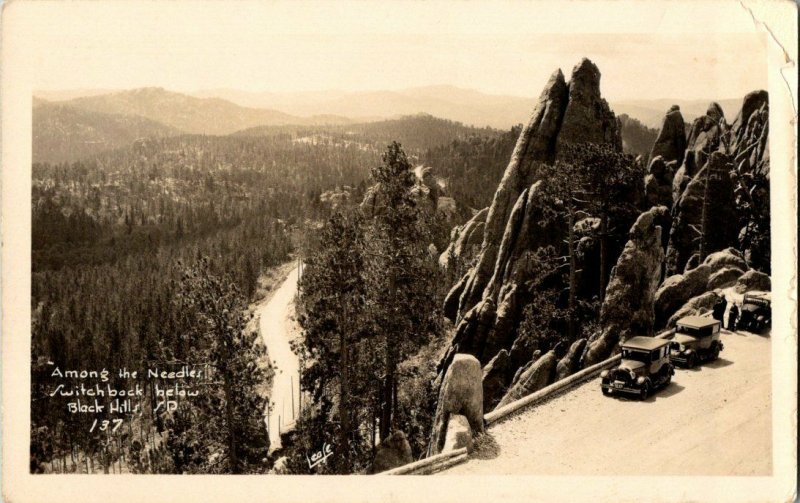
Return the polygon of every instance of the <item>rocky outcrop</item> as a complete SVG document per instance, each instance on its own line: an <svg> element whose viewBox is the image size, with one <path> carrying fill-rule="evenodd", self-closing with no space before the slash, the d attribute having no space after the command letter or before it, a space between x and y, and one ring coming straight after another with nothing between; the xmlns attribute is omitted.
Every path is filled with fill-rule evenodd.
<svg viewBox="0 0 800 503"><path fill-rule="evenodd" d="M673 105L668 111L665 116L658 136L654 144L650 154L651 163L657 157L661 157L665 163L674 161L678 166L682 164L687 144L684 121L679 106Z"/></svg>
<svg viewBox="0 0 800 503"><path fill-rule="evenodd" d="M444 446L448 424L452 415L462 415L467 418L472 432L475 434L484 432L483 411L482 370L477 359L471 355L459 353L454 356L447 370L440 389L429 451L429 455L439 454Z"/></svg>
<svg viewBox="0 0 800 503"><path fill-rule="evenodd" d="M661 226L657 224L668 210L662 206L657 206L641 214L629 232L629 239L612 272L601 309L600 318L601 333L589 345L584 358L584 366L596 363L608 357L616 348L618 344L635 335L652 335L654 323L654 297L661 275L661 266L664 256L661 238Z"/></svg>
<svg viewBox="0 0 800 503"><path fill-rule="evenodd" d="M711 311L714 305L721 295L721 291L709 291L692 298L688 301L670 317L666 325L670 328L675 326L678 320L688 316L703 315Z"/></svg>
<svg viewBox="0 0 800 503"><path fill-rule="evenodd" d="M446 269L450 267L452 261L462 262L468 259L471 250L480 246L482 242L486 219L489 209L488 207L479 211L467 222L461 226L454 227L451 233L450 242L448 246L439 258L439 264Z"/></svg>
<svg viewBox="0 0 800 503"><path fill-rule="evenodd" d="M505 393L509 382L513 374L513 370L510 357L508 352L504 349L499 351L495 357L483 368L483 378L484 410L491 410L494 406L502 397Z"/></svg>
<svg viewBox="0 0 800 503"><path fill-rule="evenodd" d="M735 289L738 293L743 293L751 291L771 291L771 277L759 271L751 270L748 271L738 278Z"/></svg>
<svg viewBox="0 0 800 503"><path fill-rule="evenodd" d="M726 267L714 273L710 276L706 286L710 290L721 289L726 288L735 284L739 277L743 275L744 271L735 267Z"/></svg>
<svg viewBox="0 0 800 503"><path fill-rule="evenodd" d="M715 275L726 269L737 269L742 271L747 269L747 265L740 252L732 248L709 255L703 263L684 274L673 275L664 280L655 295L655 302L656 328L664 325L673 313L692 298L710 290L714 283L719 282L719 275L711 282Z"/></svg>
<svg viewBox="0 0 800 503"><path fill-rule="evenodd" d="M569 84L566 83L560 70L553 74L540 97L529 122L521 133L509 164L497 189L487 216L482 247L477 263L467 274L469 278L464 286L459 305L459 315L462 316L484 297L491 295L498 295L501 289L496 284L491 288L486 288L492 278L503 279L496 274L498 270L510 271L505 257L498 257L499 248L510 222L513 209L520 204L520 195L534 182L536 167L542 163L552 163L557 157L559 148L568 143L594 142L610 144L621 151L621 139L618 124L606 101L600 97L599 85L600 73L596 66L585 58L573 70Z"/></svg>
<svg viewBox="0 0 800 503"><path fill-rule="evenodd" d="M583 354L587 344L587 340L582 338L574 342L570 347L565 355L558 363L556 369L556 381L566 378L579 370Z"/></svg>
<svg viewBox="0 0 800 503"><path fill-rule="evenodd" d="M481 251L476 264L467 274L468 278L465 284L460 301L459 311L461 315L473 307L480 299L494 269L497 252L509 216L521 193L533 182L536 165L540 163L551 163L555 157L555 142L569 98L569 89L562 73L559 69L551 76L542 93L528 123L522 131L516 145L509 163L495 193L487 215Z"/></svg>
<svg viewBox="0 0 800 503"><path fill-rule="evenodd" d="M600 88L600 72L597 66L585 57L573 70L569 84L569 100L561 122L561 127L558 133L556 148L560 149L562 145L584 143L609 144L615 147L617 151L622 151L622 141L618 121L605 100L601 97Z"/></svg>
<svg viewBox="0 0 800 503"><path fill-rule="evenodd" d="M531 364L531 366L520 375L517 381L509 390L498 404L497 408L502 407L542 388L553 382L557 360L554 352L550 351Z"/></svg>
<svg viewBox="0 0 800 503"><path fill-rule="evenodd" d="M394 431L378 445L372 467L371 473L379 473L388 470L413 462L413 458L410 445L405 435L402 431Z"/></svg>
<svg viewBox="0 0 800 503"><path fill-rule="evenodd" d="M674 212L675 216L671 230L667 254L667 270L670 275L682 271L691 256L702 248L705 254L723 249L736 244L739 231L731 172L732 166L730 156L720 152L714 152L705 165L689 183L676 205Z"/></svg>
<svg viewBox="0 0 800 503"><path fill-rule="evenodd" d="M651 206L662 206L671 207L672 203L672 189L675 172L677 165L675 161L667 162L660 156L656 156L651 161L648 167L644 182L645 186L645 195L647 203Z"/></svg>
<svg viewBox="0 0 800 503"><path fill-rule="evenodd" d="M560 71L554 72L542 93L528 123L521 132L512 156L486 215L481 247L474 266L455 284L445 299L444 314L456 322L456 332L450 345L476 356L482 364L488 364L502 349L508 351L513 370L526 363L537 348L530 344L517 342L517 330L525 304L529 301L528 282L531 278L530 255L543 246L561 247L566 228L562 219L547 218L552 209L543 202L541 182L536 182L537 168L543 164L552 164L566 145L586 142L607 144L620 151L622 146L618 121L600 94L600 72L590 60L582 60L573 70L568 84Z"/></svg>

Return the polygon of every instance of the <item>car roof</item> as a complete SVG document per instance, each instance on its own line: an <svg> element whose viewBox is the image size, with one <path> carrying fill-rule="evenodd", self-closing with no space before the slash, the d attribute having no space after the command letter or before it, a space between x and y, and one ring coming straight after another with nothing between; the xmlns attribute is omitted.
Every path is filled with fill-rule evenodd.
<svg viewBox="0 0 800 503"><path fill-rule="evenodd" d="M650 350L656 349L669 343L669 340L643 336L636 336L622 343L622 347L633 349Z"/></svg>
<svg viewBox="0 0 800 503"><path fill-rule="evenodd" d="M702 328L714 325L720 322L711 317L703 316L689 316L679 319L677 322L677 324L692 328Z"/></svg>

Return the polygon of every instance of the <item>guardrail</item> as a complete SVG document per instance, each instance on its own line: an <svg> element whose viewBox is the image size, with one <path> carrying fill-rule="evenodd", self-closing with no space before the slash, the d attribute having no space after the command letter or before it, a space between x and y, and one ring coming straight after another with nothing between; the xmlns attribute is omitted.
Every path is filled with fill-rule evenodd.
<svg viewBox="0 0 800 503"><path fill-rule="evenodd" d="M419 474L430 474L460 463L466 461L468 457L467 448L460 448L416 461L378 474L379 475L396 475Z"/></svg>
<svg viewBox="0 0 800 503"><path fill-rule="evenodd" d="M616 355L610 358L584 369L526 396L484 415L484 419L487 426L517 411L543 399L572 385L576 384L613 365L621 359L621 355Z"/></svg>

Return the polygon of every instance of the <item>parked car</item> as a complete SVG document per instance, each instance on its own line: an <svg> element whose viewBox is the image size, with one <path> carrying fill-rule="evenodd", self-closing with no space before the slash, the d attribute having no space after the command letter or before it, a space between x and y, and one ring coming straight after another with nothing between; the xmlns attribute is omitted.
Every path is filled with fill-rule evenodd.
<svg viewBox="0 0 800 503"><path fill-rule="evenodd" d="M738 327L753 332L759 332L771 324L771 297L769 292L752 292L744 295Z"/></svg>
<svg viewBox="0 0 800 503"><path fill-rule="evenodd" d="M683 367L692 368L701 362L714 360L718 358L719 354L724 348L723 344L720 339L721 322L713 318L704 316L688 316L677 321L675 334L670 346L670 360Z"/></svg>
<svg viewBox="0 0 800 503"><path fill-rule="evenodd" d="M636 336L626 341L621 346L622 360L618 366L601 372L601 388L604 395L629 394L635 395L644 401L652 391L669 384L674 373L674 368L670 361L668 340L651 337Z"/></svg>

